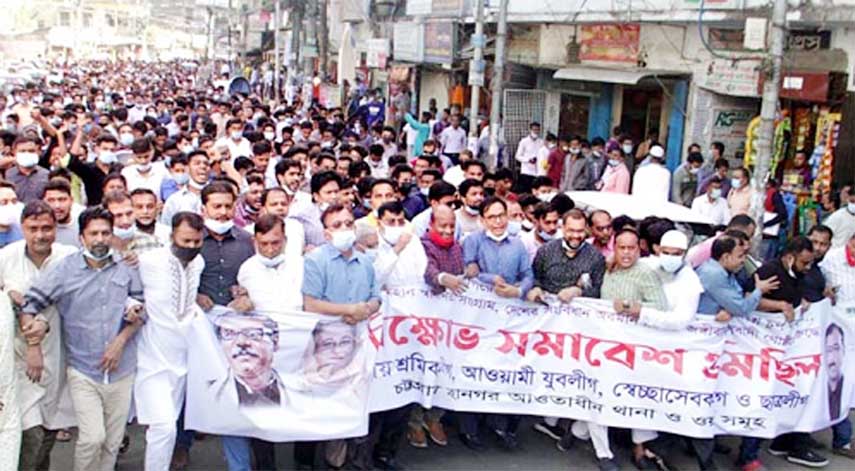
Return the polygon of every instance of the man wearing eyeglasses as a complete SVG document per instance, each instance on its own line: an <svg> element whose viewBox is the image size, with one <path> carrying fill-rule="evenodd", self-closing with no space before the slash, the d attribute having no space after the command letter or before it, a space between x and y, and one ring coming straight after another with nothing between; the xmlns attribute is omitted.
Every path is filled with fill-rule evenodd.
<svg viewBox="0 0 855 471"><path fill-rule="evenodd" d="M284 387L273 365L274 355L278 348L279 334L278 324L267 316L255 313L238 314L229 309L215 318L216 333L229 367L228 375L224 378L209 382L209 387L215 393L217 400L230 404L236 402L239 408L278 407L285 399Z"/></svg>

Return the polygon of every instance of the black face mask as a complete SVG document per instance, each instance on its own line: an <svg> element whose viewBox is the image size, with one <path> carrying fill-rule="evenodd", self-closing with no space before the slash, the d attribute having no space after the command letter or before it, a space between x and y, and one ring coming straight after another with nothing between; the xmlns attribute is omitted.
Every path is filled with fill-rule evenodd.
<svg viewBox="0 0 855 471"><path fill-rule="evenodd" d="M484 191L487 196L494 196L495 194L495 188L493 187L486 187L485 186Z"/></svg>
<svg viewBox="0 0 855 471"><path fill-rule="evenodd" d="M184 263L188 263L194 259L201 251L201 247L194 248L182 247L174 245L171 246L171 250L174 256Z"/></svg>
<svg viewBox="0 0 855 471"><path fill-rule="evenodd" d="M409 196L415 186L415 184L411 183L405 183L400 186L400 191L404 197L405 197Z"/></svg>

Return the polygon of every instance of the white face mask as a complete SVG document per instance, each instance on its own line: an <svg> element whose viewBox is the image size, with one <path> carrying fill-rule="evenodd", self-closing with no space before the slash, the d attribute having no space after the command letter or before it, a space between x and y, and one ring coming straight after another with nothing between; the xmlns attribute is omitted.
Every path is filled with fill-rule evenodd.
<svg viewBox="0 0 855 471"><path fill-rule="evenodd" d="M116 154L111 151L102 151L98 154L98 158L103 164L110 165L116 163L117 159Z"/></svg>
<svg viewBox="0 0 855 471"><path fill-rule="evenodd" d="M127 228L121 228L114 225L113 230L113 235L122 240L128 240L134 237L135 231L135 227L131 226Z"/></svg>
<svg viewBox="0 0 855 471"><path fill-rule="evenodd" d="M721 189L712 189L710 193L710 197L712 200L716 200L721 197Z"/></svg>
<svg viewBox="0 0 855 471"><path fill-rule="evenodd" d="M383 226L383 236L386 241L391 245L396 245L400 239L405 230L405 226Z"/></svg>
<svg viewBox="0 0 855 471"><path fill-rule="evenodd" d="M735 178L734 177L731 181L731 186L735 189L739 189L742 187L742 183L741 179Z"/></svg>
<svg viewBox="0 0 855 471"><path fill-rule="evenodd" d="M125 146L129 146L133 143L134 139L134 137L132 133L121 133L120 136L120 143Z"/></svg>
<svg viewBox="0 0 855 471"><path fill-rule="evenodd" d="M855 203L847 203L847 209L851 214L855 214Z"/></svg>
<svg viewBox="0 0 855 471"><path fill-rule="evenodd" d="M627 154L628 154L632 152L632 145L623 145L622 148L623 152Z"/></svg>
<svg viewBox="0 0 855 471"><path fill-rule="evenodd" d="M376 258L378 254L378 250L375 246L375 248L367 248L363 249L363 253L373 262Z"/></svg>
<svg viewBox="0 0 855 471"><path fill-rule="evenodd" d="M205 218L204 223L207 229L221 236L231 230L234 225L234 221L230 220L224 222L218 221L213 219Z"/></svg>
<svg viewBox="0 0 855 471"><path fill-rule="evenodd" d="M16 223L20 220L21 213L23 209L23 205L20 203L15 203L11 204L0 206L0 226L10 226Z"/></svg>
<svg viewBox="0 0 855 471"><path fill-rule="evenodd" d="M274 140L275 136L275 133L273 132L264 132L264 138L269 141L270 141Z"/></svg>
<svg viewBox="0 0 855 471"><path fill-rule="evenodd" d="M259 255L259 260L265 267L270 268L275 268L284 263L285 257L283 253L279 253L279 254L271 258L266 257L260 254Z"/></svg>
<svg viewBox="0 0 855 471"><path fill-rule="evenodd" d="M332 233L330 242L333 247L342 252L350 250L352 248L356 238L355 232L351 229L339 231Z"/></svg>
<svg viewBox="0 0 855 471"><path fill-rule="evenodd" d="M241 139L242 137L242 131L232 131L230 135L232 139L236 141Z"/></svg>
<svg viewBox="0 0 855 471"><path fill-rule="evenodd" d="M486 232L486 236L490 239L496 242L501 242L505 240L508 236L508 230L506 229L503 233L497 236L490 231L488 229Z"/></svg>
<svg viewBox="0 0 855 471"><path fill-rule="evenodd" d="M542 193L538 195L537 194L538 199L544 202L549 202L558 194L554 192L549 192L547 193Z"/></svg>
<svg viewBox="0 0 855 471"><path fill-rule="evenodd" d="M20 166L26 168L30 168L35 167L38 163L39 157L36 153L26 152L19 152L15 154L16 159L16 163Z"/></svg>
<svg viewBox="0 0 855 471"><path fill-rule="evenodd" d="M509 221L507 230L510 236L517 236L522 230L522 223L519 221Z"/></svg>
<svg viewBox="0 0 855 471"><path fill-rule="evenodd" d="M676 255L672 255L662 254L659 258L662 269L669 273L675 273L682 267L683 263L683 257Z"/></svg>

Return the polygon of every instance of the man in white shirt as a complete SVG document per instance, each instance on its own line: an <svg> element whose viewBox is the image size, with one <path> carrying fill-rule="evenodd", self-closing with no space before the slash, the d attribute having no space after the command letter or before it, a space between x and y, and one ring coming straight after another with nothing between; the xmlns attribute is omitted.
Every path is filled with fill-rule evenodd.
<svg viewBox="0 0 855 471"><path fill-rule="evenodd" d="M201 196L201 191L208 184L210 166L207 154L204 151L198 150L191 153L188 159L188 167L189 179L186 187L172 194L165 202L161 216L161 223L168 225L172 225L172 217L179 212L186 211L201 214L202 205Z"/></svg>
<svg viewBox="0 0 855 471"><path fill-rule="evenodd" d="M168 172L161 161L156 164L152 163L153 153L153 149L147 137L135 140L130 147L134 154L133 162L122 169L121 173L127 181L127 191L130 192L138 188L147 188L159 196L162 183Z"/></svg>
<svg viewBox="0 0 855 471"><path fill-rule="evenodd" d="M80 214L75 214L73 199L71 193L71 188L66 180L55 178L47 183L43 191L42 200L52 208L57 222L56 227L56 241L63 244L79 248L80 244L78 223L77 216Z"/></svg>
<svg viewBox="0 0 855 471"><path fill-rule="evenodd" d="M826 285L831 288L836 290L836 299L837 305L847 307L855 307L855 266L848 261L855 258L855 231L851 231L844 236L847 237L847 242L842 246L830 249L819 264L821 270L826 279ZM834 237L837 238L837 233L834 233Z"/></svg>
<svg viewBox="0 0 855 471"><path fill-rule="evenodd" d="M721 188L722 180L717 176L710 180L706 193L695 198L691 207L692 211L708 217L713 225L726 225L730 219L730 213L726 199L721 196Z"/></svg>
<svg viewBox="0 0 855 471"><path fill-rule="evenodd" d="M227 146L229 150L230 159L228 163L233 163L234 159L240 156L252 158L252 147L250 141L243 137L243 123L240 119L232 118L226 124L226 129L227 135L217 140L215 144L215 148L223 145Z"/></svg>
<svg viewBox="0 0 855 471"><path fill-rule="evenodd" d="M181 211L174 220L170 245L139 254L139 270L146 302L148 320L141 330L137 348L137 370L134 387L137 420L146 425L145 470L162 470L169 469L177 434L176 422L183 406L186 390L186 336L188 328L196 317L203 314L196 301L200 278L205 264L201 254L204 224L201 215Z"/></svg>
<svg viewBox="0 0 855 471"><path fill-rule="evenodd" d="M664 166L665 150L660 145L655 145L650 148L648 156L647 164L641 166L637 169L633 179L632 190L632 194L645 198L649 203L659 203L669 201L669 193L671 186L671 172Z"/></svg>
<svg viewBox="0 0 855 471"><path fill-rule="evenodd" d="M289 246L293 244L302 245L302 239L293 240L287 236L283 218L273 214L267 213L260 216L253 229L256 254L248 259L241 265L237 277L238 284L246 290L255 310L259 312L275 312L292 310L301 311L303 307L302 286L304 261L300 250L290 250Z"/></svg>
<svg viewBox="0 0 855 471"><path fill-rule="evenodd" d="M833 232L832 245L833 248L841 247L849 241L849 237L855 232L855 192L851 192L846 200L841 202L841 208L837 210L828 217L823 224L830 228Z"/></svg>
<svg viewBox="0 0 855 471"><path fill-rule="evenodd" d="M520 164L520 177L518 182L520 194L530 192L532 181L537 175L537 158L539 150L544 146L544 142L540 135L541 125L535 121L530 124L530 134L520 140L516 151L515 158Z"/></svg>
<svg viewBox="0 0 855 471"><path fill-rule="evenodd" d="M533 230L521 233L520 238L528 253L531 261L533 261L538 249L544 244L556 238L563 237L559 228L559 221L560 217L558 209L547 203L542 202L536 205L533 213L535 220L535 226Z"/></svg>
<svg viewBox="0 0 855 471"><path fill-rule="evenodd" d="M136 225L136 230L143 233L154 236L159 240L161 244L166 245L170 244L171 225L166 225L157 221L158 201L156 195L148 189L144 188L138 188L129 193L133 210L133 215Z"/></svg>
<svg viewBox="0 0 855 471"><path fill-rule="evenodd" d="M537 151L536 166L536 176L547 176L549 156L552 151L558 144L558 137L551 133L547 133L545 144Z"/></svg>
<svg viewBox="0 0 855 471"><path fill-rule="evenodd" d="M480 219L480 208L485 198L483 184L481 181L473 179L467 179L460 184L459 193L463 201L463 206L455 211L456 219L460 225L462 232L462 238L483 228Z"/></svg>
<svg viewBox="0 0 855 471"><path fill-rule="evenodd" d="M261 210L259 217L266 215L272 215L282 220L284 225L284 234L287 242L286 251L293 252L298 256L302 256L305 245L305 236L303 227L300 221L288 217L291 201L286 191L281 188L271 188L264 191L261 198ZM243 229L251 234L256 235L255 224L251 224L244 227Z"/></svg>
<svg viewBox="0 0 855 471"><path fill-rule="evenodd" d="M441 143L442 153L450 159L456 165L458 162L459 153L466 148L467 138L465 130L460 127L460 117L457 115L452 115L450 119L451 126L444 128L438 138L440 145Z"/></svg>
<svg viewBox="0 0 855 471"><path fill-rule="evenodd" d="M50 306L37 316L45 319L51 328L41 345L44 367L40 380L35 382L27 377L26 357L29 346L17 328L14 343L14 373L6 378L17 384L17 398L2 398L7 401L3 414L19 420L23 434L13 438L21 440L22 445L12 450L16 460L20 449L20 469L48 469L51 450L57 430L74 424L73 417L64 417L58 406L65 375L61 367L60 320L55 306ZM23 209L21 227L24 239L12 243L0 249L0 284L15 306L22 306L24 302L23 296L37 276L51 269L66 256L76 251L76 247L55 243L56 221L53 210L46 203L37 200L26 205ZM14 463L6 462L10 469L17 469ZM3 441L3 447L10 443ZM14 317L10 309L10 319Z"/></svg>
<svg viewBox="0 0 855 471"><path fill-rule="evenodd" d="M378 254L373 263L378 284L382 287L391 288L422 283L427 265L427 258L423 247L419 238L414 237L406 221L403 206L399 201L382 204L378 209L379 221L378 238L379 236Z"/></svg>

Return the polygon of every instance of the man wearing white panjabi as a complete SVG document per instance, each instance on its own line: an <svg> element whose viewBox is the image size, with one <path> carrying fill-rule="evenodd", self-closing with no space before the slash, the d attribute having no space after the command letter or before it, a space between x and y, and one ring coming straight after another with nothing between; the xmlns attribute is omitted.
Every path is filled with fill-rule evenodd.
<svg viewBox="0 0 855 471"><path fill-rule="evenodd" d="M256 254L248 259L241 265L237 277L238 284L247 290L249 298L256 311L267 313L274 311L303 310L302 286L304 262L300 251L294 251L289 247L295 244L302 246L302 237L297 240L286 237L283 218L273 214L263 214L253 226Z"/></svg>
<svg viewBox="0 0 855 471"><path fill-rule="evenodd" d="M134 389L138 422L149 426L146 433L145 467L147 471L165 471L169 469L177 434L176 423L185 399L187 366L185 334L193 319L203 313L195 301L205 262L199 254L201 250L204 224L201 216L187 212L180 212L173 218L172 241L170 246L143 252L139 257L139 270L147 303L148 322L143 326L138 343L137 373Z"/></svg>
<svg viewBox="0 0 855 471"><path fill-rule="evenodd" d="M51 328L40 346L44 360L44 371L39 381L34 381L27 377L26 355L29 348L23 336L14 334L19 329L13 328L11 336L15 337L14 350L14 373L7 375L3 372L3 377L17 383L17 404L2 408L2 414L11 414L13 406L19 408L22 434L20 463L21 469L47 469L55 431L76 424L73 416L64 416L59 413L59 400L65 378L61 357L60 322L56 307L50 306L39 314L47 320ZM24 208L21 219L21 228L25 239L8 245L0 251L0 284L16 307L23 306L23 296L38 275L53 268L57 262L76 251L76 247L55 243L56 221L52 208L42 201L33 201ZM8 459L0 462L8 464Z"/></svg>

